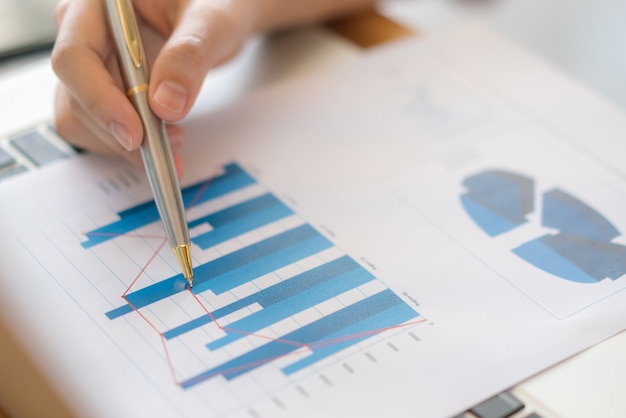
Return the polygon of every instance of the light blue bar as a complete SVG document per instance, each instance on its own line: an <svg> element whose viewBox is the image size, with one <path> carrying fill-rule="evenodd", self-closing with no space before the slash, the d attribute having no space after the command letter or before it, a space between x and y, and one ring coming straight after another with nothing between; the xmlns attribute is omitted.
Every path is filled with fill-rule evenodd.
<svg viewBox="0 0 626 418"><path fill-rule="evenodd" d="M213 230L192 238L192 242L204 250L237 236L248 232L293 214L293 211L272 195L267 194L208 216L190 223L190 229L199 224L207 223L213 227Z"/></svg>
<svg viewBox="0 0 626 418"><path fill-rule="evenodd" d="M405 303L401 303L344 329L337 333L332 334L327 337L328 345L322 345L314 349L312 354L282 369L283 373L289 375L337 353L368 338L379 333L368 333L373 330L379 330L382 332L391 327L404 323L419 316L420 315ZM358 335L363 333L364 335L352 338L340 340L348 335ZM336 339L336 342L331 342Z"/></svg>
<svg viewBox="0 0 626 418"><path fill-rule="evenodd" d="M333 244L308 225L302 225L277 235L194 268L195 274L193 292L197 294L207 290L211 290L218 295L248 281L249 281L330 247ZM136 309L141 308L171 296L187 289L187 283L182 274L179 274L126 295L129 304ZM117 316L122 312L129 313L120 307ZM109 313L115 315L114 310Z"/></svg>
<svg viewBox="0 0 626 418"><path fill-rule="evenodd" d="M320 283L307 291L292 296L228 325L227 335L212 342L206 346L211 350L216 350L230 343L245 337L249 334L281 321L295 314L347 291L355 288L374 279L372 275L363 268L359 268ZM236 330L241 332L234 332L229 330Z"/></svg>
<svg viewBox="0 0 626 418"><path fill-rule="evenodd" d="M308 225L302 225L242 249L219 258L196 269L195 283L193 289L193 293L200 293L209 289L216 294L221 294L254 279L331 247L332 243Z"/></svg>
<svg viewBox="0 0 626 418"><path fill-rule="evenodd" d="M186 389L220 374L230 380L292 352L306 344L315 343L348 327L357 322L373 316L393 306L403 302L388 289L381 292L331 314L281 337L281 341L272 341L202 373L181 383L181 387ZM293 343L285 343L289 340Z"/></svg>
<svg viewBox="0 0 626 418"><path fill-rule="evenodd" d="M154 201L149 201L118 213L120 220L96 229L86 233L88 240L81 243L84 248L89 248L133 231L159 220L158 212ZM253 178L246 173L236 164L230 164L225 167L225 173L211 180L190 186L182 190L182 195L185 207L188 208L247 186L256 182Z"/></svg>
<svg viewBox="0 0 626 418"><path fill-rule="evenodd" d="M137 309L144 307L161 300L172 296L187 289L188 285L182 274L179 274L173 277L154 284L134 292L127 294L125 298L131 306Z"/></svg>
<svg viewBox="0 0 626 418"><path fill-rule="evenodd" d="M130 305L123 305L110 311L105 314L110 320L115 319L122 316L132 312L134 311Z"/></svg>
<svg viewBox="0 0 626 418"><path fill-rule="evenodd" d="M201 327L207 324L211 323L212 319L210 315L203 315L174 328L171 329L164 332L163 335L166 340L170 340L193 330ZM214 317L212 318L219 319Z"/></svg>
<svg viewBox="0 0 626 418"><path fill-rule="evenodd" d="M287 280L282 281L260 291L236 301L230 304L211 312L211 316L204 315L165 332L163 336L167 339L171 339L209 323L212 318L217 319L250 305L256 303L265 308L269 307L286 299L294 295L305 292L317 285L323 282L356 269L363 269L353 260L349 256L344 256L307 271L306 271ZM371 275L371 279L375 278Z"/></svg>

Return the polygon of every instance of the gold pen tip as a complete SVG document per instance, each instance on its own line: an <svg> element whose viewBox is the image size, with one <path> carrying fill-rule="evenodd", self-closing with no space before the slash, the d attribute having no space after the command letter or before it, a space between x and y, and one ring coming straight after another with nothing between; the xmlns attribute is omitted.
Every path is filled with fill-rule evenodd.
<svg viewBox="0 0 626 418"><path fill-rule="evenodd" d="M193 279L194 277L192 264L191 257L190 245L186 244L177 245L173 250L182 272L190 287L194 286L193 285Z"/></svg>

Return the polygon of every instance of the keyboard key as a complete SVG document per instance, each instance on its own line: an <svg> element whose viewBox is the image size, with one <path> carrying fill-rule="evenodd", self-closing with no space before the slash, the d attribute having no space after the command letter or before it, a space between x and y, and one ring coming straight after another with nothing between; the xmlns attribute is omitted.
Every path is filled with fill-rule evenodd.
<svg viewBox="0 0 626 418"><path fill-rule="evenodd" d="M505 418L510 416L524 408L524 405L509 392L504 392L492 398L491 398L469 410L479 418Z"/></svg>
<svg viewBox="0 0 626 418"><path fill-rule="evenodd" d="M0 169L3 169L12 165L15 164L16 160L6 151L4 149L0 148Z"/></svg>
<svg viewBox="0 0 626 418"><path fill-rule="evenodd" d="M30 132L21 136L11 139L10 143L36 165L41 166L68 157L65 153L51 143L51 141L37 132Z"/></svg>
<svg viewBox="0 0 626 418"><path fill-rule="evenodd" d="M4 180L15 175L23 173L29 171L26 167L19 165L3 170L0 170L0 181Z"/></svg>

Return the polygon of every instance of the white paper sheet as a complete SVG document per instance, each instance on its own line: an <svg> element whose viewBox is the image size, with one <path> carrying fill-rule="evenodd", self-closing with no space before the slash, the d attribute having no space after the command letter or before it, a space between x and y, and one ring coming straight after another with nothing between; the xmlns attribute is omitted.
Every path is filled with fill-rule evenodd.
<svg viewBox="0 0 626 418"><path fill-rule="evenodd" d="M454 415L626 327L626 246L620 231L626 231L626 183L615 153L626 150L619 138L626 125L622 113L481 29L470 25L437 40L401 42L375 51L341 70L276 86L228 108L205 113L201 103L185 124L191 139L186 149L187 173L184 179L197 279L193 292L185 289L158 223L144 205L150 193L141 170L96 156L85 156L2 186L1 250L4 257L0 309L79 416L210 416L239 417L372 416L441 417ZM601 138L588 135L602 117Z"/></svg>

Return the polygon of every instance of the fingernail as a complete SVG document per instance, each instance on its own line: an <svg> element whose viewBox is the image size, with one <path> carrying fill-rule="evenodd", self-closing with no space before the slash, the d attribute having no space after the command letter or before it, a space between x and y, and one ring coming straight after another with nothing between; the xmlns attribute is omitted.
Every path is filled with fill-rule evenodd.
<svg viewBox="0 0 626 418"><path fill-rule="evenodd" d="M165 81L158 86L154 94L154 100L163 107L175 113L182 113L184 110L186 105L188 94L185 88L180 84L173 82Z"/></svg>
<svg viewBox="0 0 626 418"><path fill-rule="evenodd" d="M112 122L110 126L110 132L119 143L126 149L130 151L132 148L132 138L129 131L126 127L121 124L116 122Z"/></svg>

